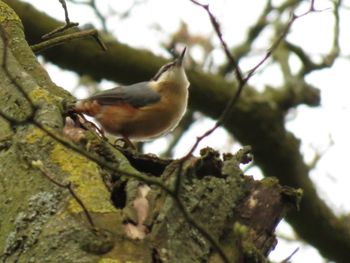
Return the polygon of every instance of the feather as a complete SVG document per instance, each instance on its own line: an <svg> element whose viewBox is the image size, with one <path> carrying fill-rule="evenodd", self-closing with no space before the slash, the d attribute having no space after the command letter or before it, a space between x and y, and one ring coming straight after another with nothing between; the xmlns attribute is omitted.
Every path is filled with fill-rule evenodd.
<svg viewBox="0 0 350 263"><path fill-rule="evenodd" d="M115 88L104 91L99 92L91 96L88 100L93 100L97 101L101 105L113 105L126 103L132 106L137 108L145 106L159 102L161 98L159 93L154 90L148 86L148 82L137 83L132 85L126 86L119 86Z"/></svg>

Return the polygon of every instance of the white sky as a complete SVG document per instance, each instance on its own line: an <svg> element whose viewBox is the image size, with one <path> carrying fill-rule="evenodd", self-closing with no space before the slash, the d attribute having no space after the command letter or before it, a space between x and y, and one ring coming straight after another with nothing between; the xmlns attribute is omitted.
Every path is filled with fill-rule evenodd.
<svg viewBox="0 0 350 263"><path fill-rule="evenodd" d="M341 14L341 29L340 41L344 59L339 59L332 68L312 73L307 78L308 82L321 89L322 93L322 100L321 107L315 108L309 108L302 106L290 114L287 126L296 136L302 139L302 149L306 160L311 161L316 150L323 152L329 147L331 137L334 143L323 156L311 174L320 195L337 214L347 213L350 209L350 195L348 189L349 184L348 167L345 158L347 151L350 147L349 135L350 127L346 122L350 116L349 98L350 66L348 57L350 52L350 41L348 27L350 23L350 10L343 10ZM189 24L190 32L194 34L213 35L214 43L218 43L206 14L201 8L196 7L187 0L172 1L166 0L150 0L146 5L140 4L133 8L130 18L122 20L115 17L108 20L108 26L119 41L126 43L135 47L147 48L160 55L167 56L160 46L160 42L166 42L168 34L177 30L181 20ZM231 45L238 43L244 39L247 25L254 23L266 1L251 0L241 1L217 0L209 1L212 11L219 20L222 27L224 38ZM317 59L330 50L333 28L332 10L322 12L312 14L298 20L293 26L287 39L300 45ZM299 243L281 241L270 258L279 262L292 253L295 248L301 248L292 259L293 263L305 262L306 258L314 263L324 262L315 250ZM201 133L215 122L209 120L202 120L195 124L182 141L180 146L175 150L178 157L184 153ZM99 27L98 21L89 8L68 3L69 11L71 20L81 24L92 23ZM266 84L277 85L281 83L281 77L274 66L265 70L262 74L258 74L251 79L250 84L262 89ZM218 129L212 136L204 141L200 146L209 146L224 151L237 150L234 146L227 145L226 140L231 138L223 129ZM56 83L67 89L72 89L78 84L73 73L63 73L60 69L50 66L49 71L52 78ZM58 1L48 1L30 0L36 7L40 8L52 16L63 20L63 11ZM116 1L113 6L119 13L129 8L132 1ZM266 50L269 46L269 32L266 32L266 38L256 42L255 47L260 50ZM165 138L153 142L147 149L154 152L164 147ZM317 0L316 7L320 9L333 7L331 1ZM278 228L283 229L284 235L293 236L292 231L287 224L283 223ZM222 62L225 56L219 50L214 52L215 62ZM243 68L248 69L255 65L255 59L243 61ZM109 12L105 4L114 1L96 1L102 11ZM258 169L251 169L248 174L260 175ZM104 87L112 87L112 83L104 82ZM343 1L344 5L350 6L350 1ZM298 68L298 63L293 63L294 68Z"/></svg>

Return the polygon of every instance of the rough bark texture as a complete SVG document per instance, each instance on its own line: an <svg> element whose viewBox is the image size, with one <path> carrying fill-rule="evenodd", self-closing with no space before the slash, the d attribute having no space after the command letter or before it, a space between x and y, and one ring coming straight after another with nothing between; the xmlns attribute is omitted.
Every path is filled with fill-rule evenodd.
<svg viewBox="0 0 350 263"><path fill-rule="evenodd" d="M107 142L86 131L85 139L74 146L79 148L85 155L73 149L70 143L63 143L52 135L61 136L64 124L63 101L71 99L69 94L55 85L37 61L24 39L20 20L10 8L0 1L1 26L9 44L4 43L4 36L0 42L0 62L7 53L7 63L0 71L0 110L3 116L0 120L0 249L3 262L162 262L220 262L221 258L208 240L181 211L180 202L192 218L218 242L231 262L263 262L276 241L273 232L277 224L288 208L298 202L299 192L280 187L276 181L268 180L257 182L242 174L238 164L246 161L246 152L235 155L228 154L221 158L219 154L210 149L203 150L200 158L191 157L185 163L148 156L139 156L135 153L123 154ZM95 226L90 225L82 207L68 190L58 186L49 180L48 176L61 183L70 182L76 194L83 203L91 216ZM145 236L142 240L132 240L126 229L138 227ZM148 184L148 194L143 195L140 189ZM167 189L178 188L177 195ZM32 102L26 101L23 91Z"/></svg>
<svg viewBox="0 0 350 263"><path fill-rule="evenodd" d="M248 144L252 146L256 163L262 170L266 176L277 177L282 184L304 189L304 193L299 213L291 213L287 218L301 238L318 248L325 257L341 262L347 261L349 257L350 245L350 233L349 228L343 220L334 215L332 211L319 197L309 177L309 167L304 161L299 149L300 143L296 137L284 128L284 118L286 110L297 105L304 104L312 106L319 105L320 99L319 91L312 86L292 81L279 89L270 89L260 94L247 86L239 101L224 125L242 144ZM46 59L62 67L79 73L88 74L97 80L105 78L122 83L128 83L145 80L150 77L164 61L144 50L133 49L116 41L108 42L109 51L107 56L90 40L74 42L42 53ZM188 71L191 83L190 92L190 106L193 110L202 112L208 116L215 119L220 114L235 90L235 83L227 83L222 77L196 72ZM18 13L26 26L26 35L30 44L38 43L41 36L62 24L31 7L17 0L6 0Z"/></svg>

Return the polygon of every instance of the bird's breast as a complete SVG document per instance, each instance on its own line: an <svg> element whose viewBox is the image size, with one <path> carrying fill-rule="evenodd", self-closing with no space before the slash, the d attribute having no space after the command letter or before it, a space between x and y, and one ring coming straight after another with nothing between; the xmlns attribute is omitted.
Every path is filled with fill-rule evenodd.
<svg viewBox="0 0 350 263"><path fill-rule="evenodd" d="M132 138L143 140L160 136L169 132L176 127L184 114L186 110L187 106L187 100L176 100L170 99L166 97L162 97L159 103L152 105L147 106L140 108L135 116L134 120L130 121L125 127L128 129L127 133L129 133Z"/></svg>

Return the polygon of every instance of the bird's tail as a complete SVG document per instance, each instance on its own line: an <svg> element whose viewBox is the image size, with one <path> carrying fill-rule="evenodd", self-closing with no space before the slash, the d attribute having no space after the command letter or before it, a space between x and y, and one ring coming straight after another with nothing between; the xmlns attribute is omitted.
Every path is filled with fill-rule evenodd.
<svg viewBox="0 0 350 263"><path fill-rule="evenodd" d="M74 103L73 108L72 108L74 112L82 113L92 116L94 116L101 112L101 106L96 102L98 101L92 100L87 99L85 100L80 100Z"/></svg>

